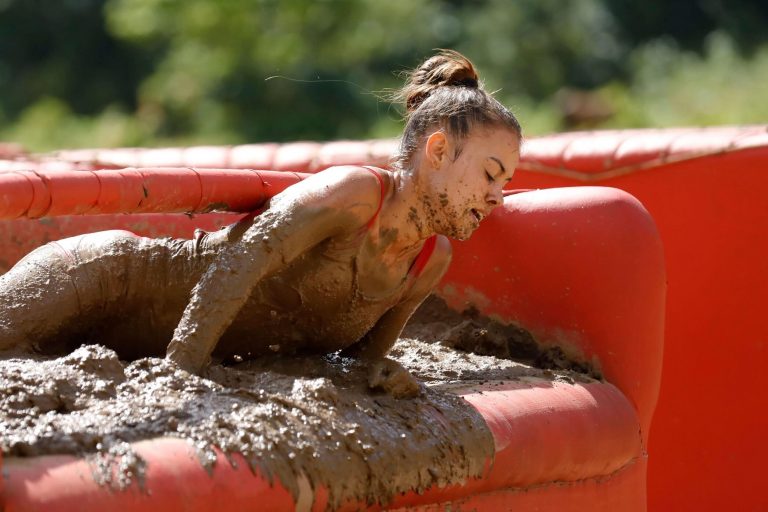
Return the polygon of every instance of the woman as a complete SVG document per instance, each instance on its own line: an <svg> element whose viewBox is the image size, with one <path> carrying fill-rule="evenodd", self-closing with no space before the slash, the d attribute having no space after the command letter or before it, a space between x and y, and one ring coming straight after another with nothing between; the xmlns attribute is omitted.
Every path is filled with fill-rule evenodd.
<svg viewBox="0 0 768 512"><path fill-rule="evenodd" d="M480 87L472 62L454 51L443 51L414 70L402 92L408 113L394 172L365 167L337 167L314 175L273 198L264 210L216 233L201 233L192 240L149 239L122 230L96 233L53 242L33 251L0 279L0 349L21 348L50 352L90 342L105 343L125 359L167 353L167 357L189 372L201 372L212 357L238 360L272 352L289 353L308 350L328 352L342 350L371 362L370 384L398 395L414 395L419 389L414 379L395 362L384 358L414 310L439 282L450 261L451 249L447 238L466 239L502 200L502 188L511 178L519 157L521 128L513 115Z"/></svg>

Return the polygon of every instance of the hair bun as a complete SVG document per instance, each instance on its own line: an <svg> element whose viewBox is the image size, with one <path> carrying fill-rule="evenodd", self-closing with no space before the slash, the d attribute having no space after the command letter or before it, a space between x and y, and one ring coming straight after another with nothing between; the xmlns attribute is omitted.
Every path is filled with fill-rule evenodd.
<svg viewBox="0 0 768 512"><path fill-rule="evenodd" d="M453 50L441 50L438 54L428 59L412 72L401 94L404 99L407 112L413 112L437 87L450 86L480 89L477 73L471 61L461 54Z"/></svg>

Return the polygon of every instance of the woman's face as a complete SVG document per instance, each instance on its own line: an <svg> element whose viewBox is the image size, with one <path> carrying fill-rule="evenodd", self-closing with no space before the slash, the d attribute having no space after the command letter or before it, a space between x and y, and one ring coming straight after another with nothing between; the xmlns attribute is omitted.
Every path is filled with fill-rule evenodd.
<svg viewBox="0 0 768 512"><path fill-rule="evenodd" d="M424 164L424 183L422 194L427 220L435 232L460 240L467 239L494 208L503 203L502 189L510 180L519 161L520 141L518 135L506 128L477 128L457 145L451 136L443 132L434 132L425 143Z"/></svg>

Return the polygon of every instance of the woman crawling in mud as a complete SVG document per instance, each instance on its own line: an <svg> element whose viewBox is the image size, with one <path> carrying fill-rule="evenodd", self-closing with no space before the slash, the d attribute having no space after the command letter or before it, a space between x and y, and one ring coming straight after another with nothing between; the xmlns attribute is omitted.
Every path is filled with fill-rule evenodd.
<svg viewBox="0 0 768 512"><path fill-rule="evenodd" d="M100 343L113 349L124 359L163 354L188 372L202 372L211 359L230 361L255 358L264 353L329 352L341 351L370 362L370 385L402 397L418 393L418 383L394 361L384 358L412 313L438 283L450 262L450 238L465 240L502 200L502 188L511 178L519 158L521 131L517 118L481 87L472 63L457 52L443 51L415 69L401 92L408 112L398 157L391 171L366 167L336 167L310 177L273 198L263 211L215 233L197 233L193 240L143 238L126 231L106 231L51 242L29 254L0 279L0 350L59 353L87 343Z"/></svg>

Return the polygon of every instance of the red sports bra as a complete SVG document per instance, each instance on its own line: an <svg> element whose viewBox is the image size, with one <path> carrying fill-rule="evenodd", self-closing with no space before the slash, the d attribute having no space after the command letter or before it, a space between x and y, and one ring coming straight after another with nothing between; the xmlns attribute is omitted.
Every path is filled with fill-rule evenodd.
<svg viewBox="0 0 768 512"><path fill-rule="evenodd" d="M430 258L435 248L437 239L437 235L433 235L426 240L420 252L412 263L408 271L409 277L415 278L420 275ZM370 229L380 213L386 194L386 187L382 177L377 169L367 166L362 166L367 170L373 174L379 181L381 191L380 202L376 211L367 225L367 228Z"/></svg>

